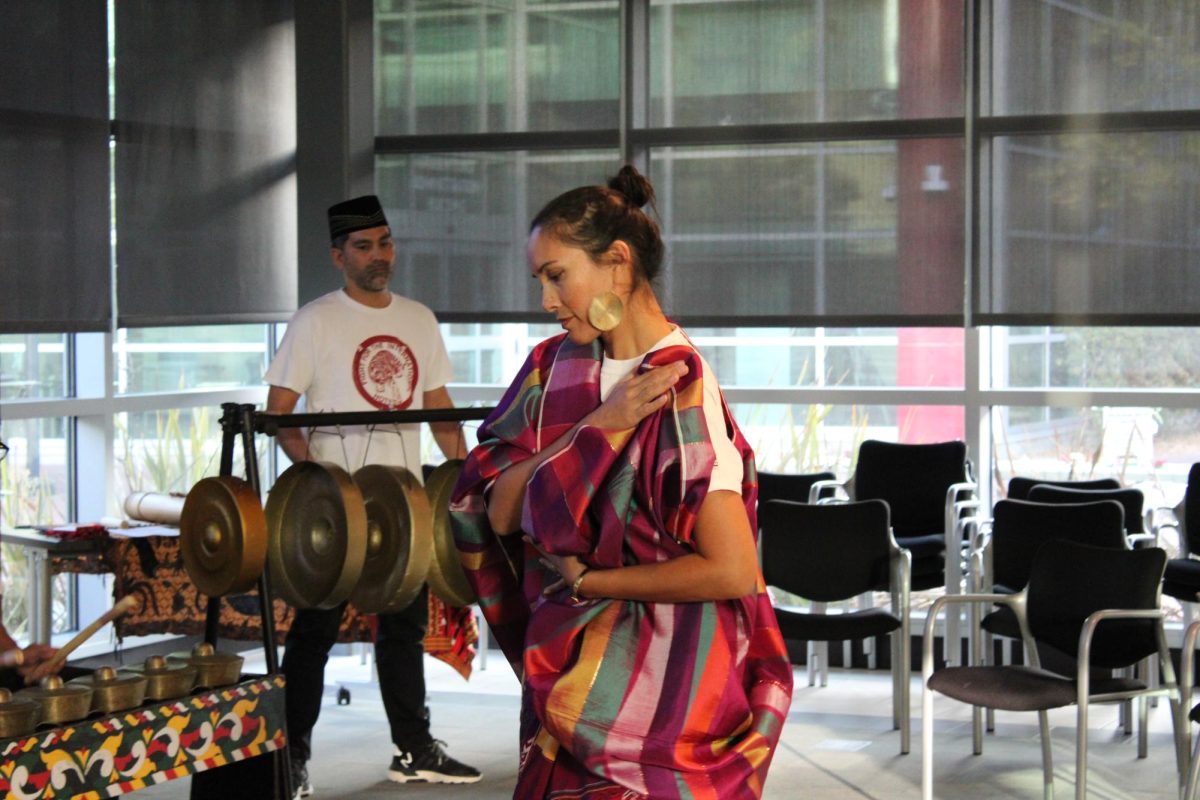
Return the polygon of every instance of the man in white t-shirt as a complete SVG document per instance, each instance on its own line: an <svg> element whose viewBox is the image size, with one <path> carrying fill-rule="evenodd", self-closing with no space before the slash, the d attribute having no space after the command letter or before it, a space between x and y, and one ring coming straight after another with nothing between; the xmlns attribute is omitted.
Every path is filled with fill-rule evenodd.
<svg viewBox="0 0 1200 800"><path fill-rule="evenodd" d="M453 407L446 386L453 372L434 314L424 305L392 293L388 288L395 260L395 246L379 199L370 195L335 204L328 210L333 265L343 274L344 286L305 305L292 318L278 352L266 374L269 413L292 414L303 395L307 412L393 410ZM387 776L397 782L473 783L481 778L479 771L449 757L430 733L425 698L423 639L427 622L427 589L403 612L379 615L375 650L380 686L395 751ZM288 632L282 670L286 677L286 715L296 798L313 794L305 766L311 754L311 731L319 715L326 661L337 635L345 604L333 610L299 609ZM419 425L378 425L313 430L280 429L277 440L291 460L331 461L352 473L368 463L404 466L420 478ZM452 423L430 423L437 444L447 458L464 458L467 448L459 425Z"/></svg>

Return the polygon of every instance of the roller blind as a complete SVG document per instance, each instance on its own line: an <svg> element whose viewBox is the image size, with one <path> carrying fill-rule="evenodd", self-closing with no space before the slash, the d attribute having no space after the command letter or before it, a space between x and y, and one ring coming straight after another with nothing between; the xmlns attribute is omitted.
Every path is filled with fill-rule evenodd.
<svg viewBox="0 0 1200 800"><path fill-rule="evenodd" d="M1028 325L1196 325L1200 318L1200 131L1200 60L1196 54L1200 4L1178 0L1149 0L1097 7L1094 14L1062 3L1005 3L994 16L990 32L993 61L980 130L991 138L984 162L991 237L976 274L975 320L983 324Z"/></svg>
<svg viewBox="0 0 1200 800"><path fill-rule="evenodd" d="M116 3L116 196L118 324L124 327L269 321L285 319L296 306L295 55L292 3L285 0L147 0Z"/></svg>
<svg viewBox="0 0 1200 800"><path fill-rule="evenodd" d="M110 323L110 282L107 75L105 0L52 1L48 0L6 0L0 10L0 333L103 331Z"/></svg>

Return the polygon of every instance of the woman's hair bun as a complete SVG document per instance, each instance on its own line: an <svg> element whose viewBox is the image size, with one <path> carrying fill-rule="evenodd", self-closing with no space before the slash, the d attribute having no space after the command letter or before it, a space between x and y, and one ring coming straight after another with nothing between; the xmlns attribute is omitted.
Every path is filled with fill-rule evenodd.
<svg viewBox="0 0 1200 800"><path fill-rule="evenodd" d="M655 196L653 187L649 180L631 165L624 165L616 175L608 180L607 187L623 195L632 207L641 208L654 202Z"/></svg>

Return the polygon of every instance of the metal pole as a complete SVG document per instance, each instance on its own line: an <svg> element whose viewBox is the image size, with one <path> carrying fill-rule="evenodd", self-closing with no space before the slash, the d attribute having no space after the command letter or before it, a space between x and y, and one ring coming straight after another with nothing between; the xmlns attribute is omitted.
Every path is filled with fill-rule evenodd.
<svg viewBox="0 0 1200 800"><path fill-rule="evenodd" d="M269 565L264 564L264 569L259 581L260 610L266 665L269 673L277 673L279 668L275 637L273 606L273 597L270 589L269 572ZM246 480L257 497L261 498L261 494L257 456L255 445L255 405L243 403L240 407L246 476Z"/></svg>

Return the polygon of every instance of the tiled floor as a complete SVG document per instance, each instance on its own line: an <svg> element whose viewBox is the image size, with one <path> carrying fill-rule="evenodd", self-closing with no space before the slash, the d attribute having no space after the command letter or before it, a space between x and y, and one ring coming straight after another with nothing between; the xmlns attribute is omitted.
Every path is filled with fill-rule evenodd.
<svg viewBox="0 0 1200 800"><path fill-rule="evenodd" d="M314 735L314 757L309 767L318 800L338 798L418 798L498 800L511 797L515 779L518 685L506 663L494 651L486 667L466 682L446 666L430 658L426 665L434 734L447 742L450 754L483 770L484 780L472 786L395 785L386 780L385 769L390 757L386 721L369 669L358 655L340 655L331 660L325 705ZM912 753L898 755L898 733L890 729L890 680L884 672L832 671L827 688L808 688L803 670L797 670L795 699L768 780L765 797L774 800L797 798L907 800L920 797L920 679L914 679ZM940 697L935 706L936 797L945 798L1041 798L1041 774L1035 715L1001 714L996 734L987 737L983 756L972 756L968 708ZM1175 768L1166 702L1151 711L1150 758L1138 761L1135 741L1117 733L1115 707L1099 707L1092 714L1089 796L1109 800L1175 800ZM1070 798L1074 791L1074 713L1068 710L1052 715L1057 797ZM189 796L188 779L137 792L133 797L175 800ZM338 685L351 690L351 704L338 706L334 698Z"/></svg>

